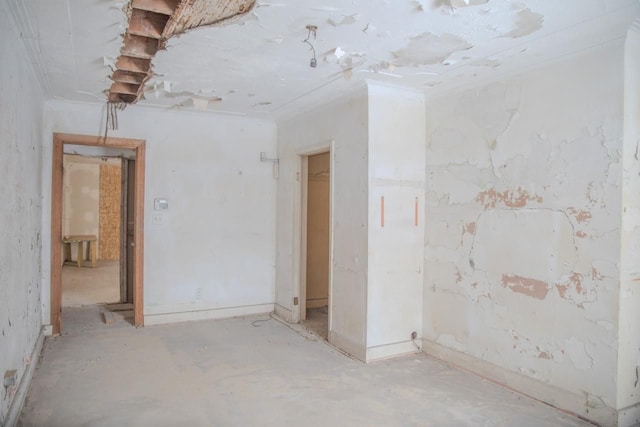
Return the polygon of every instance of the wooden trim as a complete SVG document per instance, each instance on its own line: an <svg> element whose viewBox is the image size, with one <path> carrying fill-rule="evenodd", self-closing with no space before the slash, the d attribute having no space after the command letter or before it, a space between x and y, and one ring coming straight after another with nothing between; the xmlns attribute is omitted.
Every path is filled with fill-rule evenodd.
<svg viewBox="0 0 640 427"><path fill-rule="evenodd" d="M143 302L143 284L144 250L144 199L145 177L145 146L144 141L136 148L135 176L134 211L134 287L133 293L134 315L134 323L136 327L140 327L144 326Z"/></svg>
<svg viewBox="0 0 640 427"><path fill-rule="evenodd" d="M62 258L62 190L63 168L63 141L54 135L52 158L52 169L51 238L51 262L50 307L51 322L54 335L59 335L61 331L61 280Z"/></svg>
<svg viewBox="0 0 640 427"><path fill-rule="evenodd" d="M62 290L61 286L62 226L62 198L63 158L64 144L69 144L91 146L103 146L134 149L136 153L135 172L136 181L135 188L134 239L134 302L134 323L137 328L144 325L143 300L144 224L144 187L145 165L145 140L121 138L95 136L54 133L53 138L52 168L51 233L51 322L54 335L59 335L61 331L61 312Z"/></svg>

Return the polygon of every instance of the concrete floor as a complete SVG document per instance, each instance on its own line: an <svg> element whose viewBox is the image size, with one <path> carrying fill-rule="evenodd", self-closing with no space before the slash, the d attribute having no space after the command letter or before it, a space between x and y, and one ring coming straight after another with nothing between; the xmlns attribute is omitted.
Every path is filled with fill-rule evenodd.
<svg viewBox="0 0 640 427"><path fill-rule="evenodd" d="M98 261L95 268L84 267L80 268L69 265L64 265L62 269L62 307L78 307L92 304L117 302L120 298L119 277L119 260L112 261Z"/></svg>
<svg viewBox="0 0 640 427"><path fill-rule="evenodd" d="M341 354L315 335L297 331L267 316L174 324L137 329L126 325L106 327L88 316L77 316L77 321L84 322L84 328L69 328L66 335L47 339L21 418L19 426L175 426L277 426L288 425L327 426L584 426L589 425L545 405L514 393L472 375L451 368L423 354L397 358L367 365ZM88 312L96 307L73 309Z"/></svg>

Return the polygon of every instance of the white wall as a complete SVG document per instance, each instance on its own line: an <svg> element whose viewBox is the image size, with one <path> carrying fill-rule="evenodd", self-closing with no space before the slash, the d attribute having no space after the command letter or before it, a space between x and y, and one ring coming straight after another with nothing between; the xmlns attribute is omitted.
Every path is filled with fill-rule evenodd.
<svg viewBox="0 0 640 427"><path fill-rule="evenodd" d="M41 308L40 303L41 285L39 267L41 262L42 220L41 132L43 96L8 8L6 2L0 2L0 58L3 58L0 76L0 132L2 139L0 146L0 170L2 174L0 181L0 192L2 199L0 206L0 328L0 379L9 370L17 370L19 382L23 379L27 366L31 361L41 328ZM16 420L8 419L10 405L16 401L17 387L0 387L0 426ZM16 409L12 409L12 417L16 416Z"/></svg>
<svg viewBox="0 0 640 427"><path fill-rule="evenodd" d="M618 296L621 211L621 152L622 148L623 50L619 41L592 52L503 81L438 99L427 99L427 194L425 246L424 331L426 351L486 372L497 379L496 367L522 375L516 379L505 374L500 379L537 397L607 424L615 417L616 397ZM477 360L489 362L480 369Z"/></svg>
<svg viewBox="0 0 640 427"><path fill-rule="evenodd" d="M417 350L411 338L412 331L422 337L423 252L424 248L424 220L423 216L425 187L425 98L423 92L371 84L368 88L369 114L368 169L369 202L368 251L367 324L367 361ZM384 226L382 220L382 200L384 196ZM416 224L416 202L420 213Z"/></svg>
<svg viewBox="0 0 640 427"><path fill-rule="evenodd" d="M638 155L640 144L640 19L629 30L625 46L625 63L624 112L623 187L622 201L623 205L622 230L620 293L618 333L619 350L618 354L617 391L617 407L621 425L640 425L640 270L639 266L640 254L640 163Z"/></svg>
<svg viewBox="0 0 640 427"><path fill-rule="evenodd" d="M62 235L94 235L98 237L97 248L100 240L99 232L100 194L100 159L86 158L74 155L63 155L63 212ZM71 258L77 260L76 245L71 245Z"/></svg>
<svg viewBox="0 0 640 427"><path fill-rule="evenodd" d="M119 130L110 132L109 136L146 139L144 299L145 324L219 317L272 311L274 302L275 234L275 199L276 181L273 177L271 165L260 162L260 152L276 153L276 125L269 121L193 112L153 109L131 106L119 114ZM46 102L45 113L45 182L50 182L51 138L54 132L98 135L103 125L103 106L58 102ZM169 202L169 211L154 211L154 198L166 198ZM46 187L45 206L50 206L50 190ZM43 276L49 284L49 271ZM50 256L47 250L45 266Z"/></svg>
<svg viewBox="0 0 640 427"><path fill-rule="evenodd" d="M277 227L276 312L288 320L299 321L299 306L293 306L293 298L300 295L300 187L299 174L301 170L300 156L332 148L332 217L333 249L331 265L332 283L330 288L329 341L364 361L366 350L367 222L368 197L367 150L368 126L366 90L360 90L345 96L342 100L299 115L289 120L278 123L278 156L280 160L280 177L278 181L277 204Z"/></svg>

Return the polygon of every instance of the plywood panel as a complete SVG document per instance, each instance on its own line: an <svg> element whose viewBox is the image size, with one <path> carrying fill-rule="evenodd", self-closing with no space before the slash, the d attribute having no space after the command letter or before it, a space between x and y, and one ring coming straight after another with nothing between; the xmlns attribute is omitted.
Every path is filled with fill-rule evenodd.
<svg viewBox="0 0 640 427"><path fill-rule="evenodd" d="M119 259L120 251L120 214L121 205L120 201L121 197L121 168L120 164L102 164L100 167L100 208L99 233L100 239L99 254L98 258L101 260L115 260Z"/></svg>

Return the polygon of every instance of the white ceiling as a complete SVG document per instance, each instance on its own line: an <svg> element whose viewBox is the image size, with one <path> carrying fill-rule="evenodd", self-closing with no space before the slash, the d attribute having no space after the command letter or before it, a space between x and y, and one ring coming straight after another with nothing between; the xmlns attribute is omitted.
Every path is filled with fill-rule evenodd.
<svg viewBox="0 0 640 427"><path fill-rule="evenodd" d="M259 0L255 8L247 15L221 26L199 28L169 40L166 50L158 52L153 61L154 76L148 81L142 105L156 105L165 108L194 108L275 119L339 95L368 79L417 88L432 94L529 68L620 39L632 21L640 17L640 1L633 0ZM125 0L8 0L49 96L58 99L91 102L105 102L114 60L118 57L126 25ZM317 53L318 65L310 68L311 50L303 41L308 35L307 24L318 26L317 39L311 39Z"/></svg>

